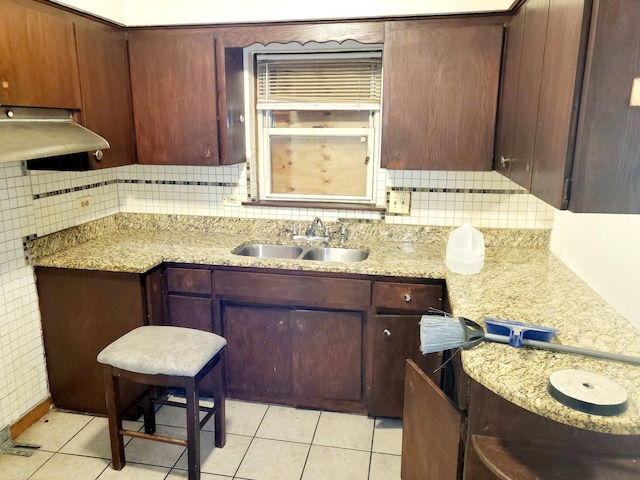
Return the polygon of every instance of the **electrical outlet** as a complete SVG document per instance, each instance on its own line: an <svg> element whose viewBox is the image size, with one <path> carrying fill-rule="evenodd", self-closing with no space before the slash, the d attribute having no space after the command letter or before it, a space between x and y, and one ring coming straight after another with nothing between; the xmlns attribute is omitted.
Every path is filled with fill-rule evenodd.
<svg viewBox="0 0 640 480"><path fill-rule="evenodd" d="M411 197L411 191L395 191L391 190L389 193L389 201L388 212L398 214L405 214L405 215L410 213Z"/></svg>
<svg viewBox="0 0 640 480"><path fill-rule="evenodd" d="M85 210L89 208L92 204L90 196L83 196L85 197L80 197L76 199L76 205L77 209L81 210Z"/></svg>
<svg viewBox="0 0 640 480"><path fill-rule="evenodd" d="M226 206L241 206L241 202L239 196L226 196L228 197L223 197L223 205Z"/></svg>

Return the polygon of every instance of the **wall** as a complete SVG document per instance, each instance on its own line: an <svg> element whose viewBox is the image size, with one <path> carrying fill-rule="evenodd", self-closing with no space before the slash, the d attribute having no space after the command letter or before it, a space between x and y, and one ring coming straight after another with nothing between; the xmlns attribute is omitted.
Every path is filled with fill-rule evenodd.
<svg viewBox="0 0 640 480"><path fill-rule="evenodd" d="M622 215L576 214L560 210L556 216L549 249L620 313L640 329L640 215Z"/></svg>
<svg viewBox="0 0 640 480"><path fill-rule="evenodd" d="M276 21L322 19L345 19L363 17L403 16L464 12L499 11L509 9L515 0L431 0L427 2L420 0L351 0L347 2L340 0L326 0L322 2L304 2L293 0L244 0L240 2L227 2L207 0L139 0L126 2L125 0L53 0L57 2L82 11L90 12L126 26L227 23L261 21Z"/></svg>
<svg viewBox="0 0 640 480"><path fill-rule="evenodd" d="M221 167L169 167L136 165L94 172L23 172L20 162L0 164L0 369L0 429L15 422L30 409L48 396L48 391L40 321L33 271L25 260L24 241L27 236L41 236L122 211L127 212L271 218L309 221L319 214L324 220L334 220L339 217L393 223L459 225L466 219L478 226L524 228L551 228L555 210L493 172L394 172L380 171L378 188L383 196L388 189L413 189L411 216L385 216L377 212L283 208L224 206L222 200L224 196L239 195L246 199L248 189L245 165ZM81 209L79 200L89 198L89 206Z"/></svg>

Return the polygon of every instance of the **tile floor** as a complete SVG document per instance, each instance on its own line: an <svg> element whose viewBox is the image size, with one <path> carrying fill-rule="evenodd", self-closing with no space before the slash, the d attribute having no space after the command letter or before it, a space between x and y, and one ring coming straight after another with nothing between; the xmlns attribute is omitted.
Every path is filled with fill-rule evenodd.
<svg viewBox="0 0 640 480"><path fill-rule="evenodd" d="M202 480L399 480L402 427L399 420L300 409L232 400L227 400L227 443L223 449L214 449L213 421L209 421L202 433ZM31 457L0 455L0 479L5 480L172 480L187 479L186 449L178 446L125 437L127 466L120 472L111 468L107 422L105 418L54 411L48 413L21 435L17 440L42 445ZM184 409L163 405L157 413L157 433L186 437ZM142 429L142 422L125 422L128 429Z"/></svg>

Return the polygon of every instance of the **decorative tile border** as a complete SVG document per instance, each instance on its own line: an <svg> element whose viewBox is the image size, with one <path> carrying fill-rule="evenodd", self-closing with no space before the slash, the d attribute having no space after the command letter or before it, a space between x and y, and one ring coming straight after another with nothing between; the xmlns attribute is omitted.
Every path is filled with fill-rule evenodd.
<svg viewBox="0 0 640 480"><path fill-rule="evenodd" d="M65 194L88 190L114 184L134 184L157 185L199 186L214 187L238 187L238 182L214 182L192 181L164 180L149 180L127 179L114 179L78 186L56 190L33 195L34 200L52 197Z"/></svg>

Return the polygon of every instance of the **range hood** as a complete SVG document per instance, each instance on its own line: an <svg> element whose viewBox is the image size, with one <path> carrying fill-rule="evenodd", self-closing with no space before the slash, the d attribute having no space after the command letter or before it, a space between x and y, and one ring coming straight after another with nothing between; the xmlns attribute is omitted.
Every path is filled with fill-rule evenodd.
<svg viewBox="0 0 640 480"><path fill-rule="evenodd" d="M100 150L109 148L109 143L103 138L73 121L70 110L61 109L12 107L2 106L0 110L0 162L8 162L40 159L93 151L102 156Z"/></svg>

